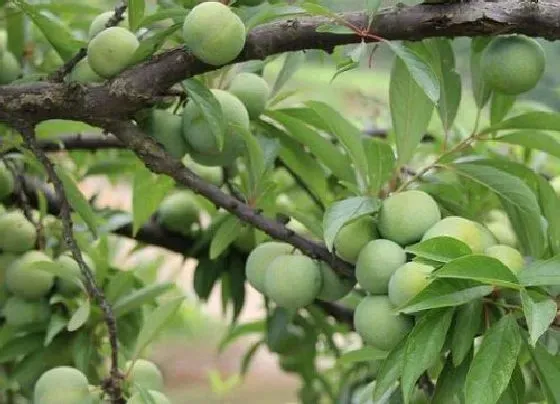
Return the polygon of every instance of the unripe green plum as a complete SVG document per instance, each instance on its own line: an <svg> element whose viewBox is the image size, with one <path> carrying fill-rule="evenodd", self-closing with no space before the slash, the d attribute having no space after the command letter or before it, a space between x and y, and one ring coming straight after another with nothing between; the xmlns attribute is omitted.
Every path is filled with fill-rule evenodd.
<svg viewBox="0 0 560 404"><path fill-rule="evenodd" d="M133 56L139 45L139 42L135 35L126 29L121 27L110 27L96 35L89 43L88 48L88 62L93 71L103 78L111 78L127 68Z"/></svg>
<svg viewBox="0 0 560 404"><path fill-rule="evenodd" d="M258 291L263 294L266 294L265 289L265 275L271 262L276 258L282 255L286 255L290 254L294 251L294 247L289 244L281 242L271 241L269 242L265 242L257 246L249 255L246 262L246 276L249 283Z"/></svg>
<svg viewBox="0 0 560 404"><path fill-rule="evenodd" d="M183 38L186 45L199 60L212 65L221 65L229 63L237 57L241 52L245 45L246 37L246 29L241 19L226 6L220 3L212 2L199 4L191 10L185 18L183 28Z"/></svg>
<svg viewBox="0 0 560 404"><path fill-rule="evenodd" d="M182 130L182 121L181 116L172 113L161 109L152 109L146 119L139 122L139 126L149 135L162 145L164 149L174 157L181 159L187 152L187 147Z"/></svg>
<svg viewBox="0 0 560 404"><path fill-rule="evenodd" d="M187 234L191 231L191 226L199 220L199 215L200 207L193 194L189 191L179 191L165 198L159 207L158 216L159 221L166 229L183 234Z"/></svg>
<svg viewBox="0 0 560 404"><path fill-rule="evenodd" d="M88 33L89 40L93 39L97 34L106 29L107 24L114 14L114 11L107 11L95 17L91 23L89 29L89 35ZM124 15L125 19L118 24L119 27L128 27L128 18L126 14Z"/></svg>
<svg viewBox="0 0 560 404"><path fill-rule="evenodd" d="M0 199L3 199L9 195L14 191L14 180L12 172L7 168L4 162L0 162Z"/></svg>
<svg viewBox="0 0 560 404"><path fill-rule="evenodd" d="M213 89L212 93L219 103L227 126L224 136L222 148L220 151L218 140L213 133L199 106L193 102L189 102L183 111L183 134L190 152L191 157L199 164L214 166L227 166L233 163L237 157L241 155L245 149L245 143L236 126L246 130L250 130L249 116L245 107L241 101L229 92Z"/></svg>
<svg viewBox="0 0 560 404"><path fill-rule="evenodd" d="M7 84L12 82L18 78L22 73L22 69L17 59L10 51L5 51L0 54L0 84Z"/></svg>
<svg viewBox="0 0 560 404"><path fill-rule="evenodd" d="M148 392L153 400L154 404L171 404L171 403L167 397L162 393L158 391L153 390L149 390ZM145 400L144 400L140 394L141 393L135 393L131 398L127 400L127 404L146 404Z"/></svg>
<svg viewBox="0 0 560 404"><path fill-rule="evenodd" d="M485 224L486 228L491 232L500 244L507 245L511 247L516 247L518 243L517 237L514 231L508 223L500 222L490 222Z"/></svg>
<svg viewBox="0 0 560 404"><path fill-rule="evenodd" d="M163 376L160 370L153 362L141 359L137 359L129 372L130 381L133 385L138 385L144 389L147 390L163 391L164 387L164 381ZM129 369L133 362L130 361L126 363L126 369Z"/></svg>
<svg viewBox="0 0 560 404"><path fill-rule="evenodd" d="M363 247L371 240L376 239L378 235L374 220L369 216L365 216L343 226L337 234L334 241L334 246L336 254L345 260L352 263L356 263L359 254Z"/></svg>
<svg viewBox="0 0 560 404"><path fill-rule="evenodd" d="M356 266L356 276L359 284L362 288L370 293L377 295L382 294L387 294L389 281L393 273L406 262L406 253L398 244L392 241L383 239L377 239L369 242L361 251L358 258Z"/></svg>
<svg viewBox="0 0 560 404"><path fill-rule="evenodd" d="M468 245L474 253L480 253L484 251L484 247L487 241L484 237L482 232L477 223L467 219L455 216L449 216L436 223L427 231L422 239L423 241L438 237L449 237L454 238Z"/></svg>
<svg viewBox="0 0 560 404"><path fill-rule="evenodd" d="M379 231L382 237L395 242L401 245L406 245L420 240L425 232L437 222L441 219L441 212L435 200L428 194L421 191L413 190L394 194L389 197L383 202L378 218L378 225Z"/></svg>
<svg viewBox="0 0 560 404"><path fill-rule="evenodd" d="M35 385L34 392L34 404L91 404L91 395L89 391L89 386L87 378L84 374L77 369L65 366L61 366L49 370L41 375Z"/></svg>
<svg viewBox="0 0 560 404"><path fill-rule="evenodd" d="M66 273L68 277L75 279L74 282L66 278L61 278L57 279L57 290L64 296L70 297L75 295L81 291L79 284L82 284L82 274L78 262L68 255L62 255L56 259L56 263L60 265L60 269ZM86 254L82 252L82 257L85 262L94 275L96 270L93 260Z"/></svg>
<svg viewBox="0 0 560 404"><path fill-rule="evenodd" d="M485 250L485 254L490 257L496 258L512 271L513 273L517 273L525 266L525 262L523 257L519 251L513 248L506 245L495 245Z"/></svg>
<svg viewBox="0 0 560 404"><path fill-rule="evenodd" d="M31 300L40 298L47 295L54 283L54 275L39 268L41 263L52 263L52 261L47 255L40 251L29 251L13 262L9 267L6 274L6 285L8 290L13 294L20 297Z"/></svg>
<svg viewBox="0 0 560 404"><path fill-rule="evenodd" d="M509 219L507 213L502 210L498 209L492 209L486 214L485 219L486 222L502 222L510 224L509 223Z"/></svg>
<svg viewBox="0 0 560 404"><path fill-rule="evenodd" d="M429 277L434 268L431 266L417 262L412 261L405 264L396 270L391 277L388 286L388 293L389 299L394 306L398 307L402 306L415 296L430 283Z"/></svg>
<svg viewBox="0 0 560 404"><path fill-rule="evenodd" d="M29 301L17 296L12 296L7 299L3 308L2 309L2 313L6 320L6 324L15 327L21 327L33 324L39 324L44 323L49 319L51 311L49 305L45 300Z"/></svg>
<svg viewBox="0 0 560 404"><path fill-rule="evenodd" d="M354 324L356 331L361 337L365 343L386 351L390 351L412 330L413 322L411 318L396 313L395 309L387 296L367 296L361 301L354 313Z"/></svg>
<svg viewBox="0 0 560 404"><path fill-rule="evenodd" d="M223 173L221 167L211 167L202 165L197 163L187 154L185 154L182 160L183 164L188 168L205 180L205 181L217 186L221 186L223 183Z"/></svg>
<svg viewBox="0 0 560 404"><path fill-rule="evenodd" d="M342 278L336 274L336 272L327 264L321 261L319 264L322 276L322 285L317 298L324 301L336 301L344 297L352 290L356 283L354 280L347 278Z"/></svg>
<svg viewBox="0 0 560 404"><path fill-rule="evenodd" d="M550 183L556 194L560 197L560 176L556 176L558 177L553 178Z"/></svg>
<svg viewBox="0 0 560 404"><path fill-rule="evenodd" d="M242 101L248 111L250 119L256 119L264 112L268 98L270 94L270 89L267 82L261 77L253 73L239 73L232 81L228 90Z"/></svg>
<svg viewBox="0 0 560 404"><path fill-rule="evenodd" d="M297 309L311 304L317 296L321 288L322 280L321 271L318 264L310 258L302 255L281 255L272 261L266 271L264 288L268 296L278 305L287 309Z"/></svg>
<svg viewBox="0 0 560 404"><path fill-rule="evenodd" d="M76 65L69 75L68 80L83 83L94 83L104 81L103 77L99 76L91 67L88 61L88 58L86 57L76 64Z"/></svg>
<svg viewBox="0 0 560 404"><path fill-rule="evenodd" d="M484 251L489 248L496 245L498 242L490 230L489 230L483 225L479 223L475 223L475 224L479 230L481 235L481 242L482 248Z"/></svg>
<svg viewBox="0 0 560 404"><path fill-rule="evenodd" d="M33 248L36 241L36 231L34 225L27 220L22 212L18 211L13 211L0 215L0 249L6 252L10 252L19 253L24 252Z"/></svg>

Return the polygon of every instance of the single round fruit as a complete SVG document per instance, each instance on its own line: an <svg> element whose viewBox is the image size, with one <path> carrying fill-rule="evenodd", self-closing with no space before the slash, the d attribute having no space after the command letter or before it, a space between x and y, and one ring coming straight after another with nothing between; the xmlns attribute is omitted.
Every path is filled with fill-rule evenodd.
<svg viewBox="0 0 560 404"><path fill-rule="evenodd" d="M218 141L211 129L199 106L192 102L188 103L183 112L183 134L190 152L191 157L199 164L214 166L227 166L233 163L236 158L244 152L245 143L239 132L238 127L248 131L250 127L249 117L246 108L240 100L229 92L213 89L212 93L219 103L227 126L224 135L222 149L220 150Z"/></svg>
<svg viewBox="0 0 560 404"><path fill-rule="evenodd" d="M249 255L246 262L246 276L249 283L258 291L263 294L266 294L265 289L265 281L266 273L271 262L276 258L282 255L286 255L290 254L294 251L294 247L289 244L281 242L270 241L258 245Z"/></svg>
<svg viewBox="0 0 560 404"><path fill-rule="evenodd" d="M146 390L164 391L164 381L162 373L154 363L143 359L137 359L129 372L130 381L133 385L137 385ZM126 370L133 364L130 361L126 363Z"/></svg>
<svg viewBox="0 0 560 404"><path fill-rule="evenodd" d="M248 111L250 119L256 119L264 112L268 98L270 94L270 90L266 81L261 77L253 73L239 73L232 81L228 90L242 101Z"/></svg>
<svg viewBox="0 0 560 404"><path fill-rule="evenodd" d="M344 297L352 290L356 283L355 281L348 278L341 278L336 273L329 265L321 261L319 264L321 270L322 280L322 285L317 298L324 301L336 301Z"/></svg>
<svg viewBox="0 0 560 404"><path fill-rule="evenodd" d="M38 299L48 294L54 283L54 276L49 272L40 269L40 263L48 264L53 262L47 255L40 251L29 251L13 262L9 267L6 274L6 285L8 290L15 295L27 299Z"/></svg>
<svg viewBox="0 0 560 404"><path fill-rule="evenodd" d="M434 269L434 267L417 262L412 261L405 264L396 270L391 277L388 286L388 295L389 299L394 306L400 307L407 303L412 298L415 296L430 283L429 276Z"/></svg>
<svg viewBox="0 0 560 404"><path fill-rule="evenodd" d="M337 234L334 241L334 246L336 254L345 260L352 263L356 263L359 254L362 248L371 240L376 239L378 235L374 220L369 216L364 216L355 221L349 223L343 226Z"/></svg>
<svg viewBox="0 0 560 404"><path fill-rule="evenodd" d="M385 238L401 245L406 245L420 240L425 232L437 222L441 219L441 212L435 200L428 194L421 191L413 190L394 194L389 197L383 202L378 219L378 226L380 234Z"/></svg>
<svg viewBox="0 0 560 404"><path fill-rule="evenodd" d="M5 166L4 162L0 162L0 199L3 199L9 195L14 191L14 178L12 172Z"/></svg>
<svg viewBox="0 0 560 404"><path fill-rule="evenodd" d="M485 254L490 257L496 258L500 261L514 273L518 273L525 265L525 262L523 257L519 251L509 246L505 245L496 245L486 249Z"/></svg>
<svg viewBox="0 0 560 404"><path fill-rule="evenodd" d="M356 331L361 337L366 344L372 345L382 350L389 351L393 349L411 330L413 326L413 322L411 318L396 313L387 296L368 296L361 301L354 313L354 324Z"/></svg>
<svg viewBox="0 0 560 404"><path fill-rule="evenodd" d="M18 211L13 211L0 215L0 249L6 252L10 252L19 253L27 251L34 247L36 240L36 231L34 225L27 220L22 212Z"/></svg>
<svg viewBox="0 0 560 404"><path fill-rule="evenodd" d="M482 73L485 81L493 90L510 95L517 95L533 89L541 78L544 72L546 63L544 50L538 42L533 39L520 35L512 35L494 38L484 51L482 56L481 63Z"/></svg>
<svg viewBox="0 0 560 404"><path fill-rule="evenodd" d="M49 370L42 374L35 385L34 392L34 404L89 404L91 400L88 381L85 375L77 369L69 367L61 366Z"/></svg>
<svg viewBox="0 0 560 404"><path fill-rule="evenodd" d="M480 253L484 251L484 247L487 241L484 237L482 232L477 223L467 219L455 216L449 216L434 224L424 235L422 241L438 237L449 237L454 238L468 245L471 249L473 253Z"/></svg>
<svg viewBox="0 0 560 404"><path fill-rule="evenodd" d="M104 81L103 77L99 76L96 72L92 70L87 57L76 64L76 65L69 75L68 80L83 83L92 83Z"/></svg>
<svg viewBox="0 0 560 404"><path fill-rule="evenodd" d="M370 293L377 295L387 294L389 281L393 273L406 262L406 253L398 244L392 241L383 239L377 239L369 242L361 251L358 258L356 266L356 276L359 284L362 288Z"/></svg>
<svg viewBox="0 0 560 404"><path fill-rule="evenodd" d="M3 308L2 309L2 313L6 320L6 324L15 327L23 327L31 324L44 323L49 319L51 311L49 305L45 300L29 301L17 296L12 296L7 299Z"/></svg>
<svg viewBox="0 0 560 404"><path fill-rule="evenodd" d="M158 216L159 222L166 228L172 231L184 234L188 234L191 230L191 226L199 220L199 215L200 207L193 194L189 191L179 191L165 198L159 207Z"/></svg>
<svg viewBox="0 0 560 404"><path fill-rule="evenodd" d="M0 84L6 84L10 83L18 78L22 74L22 70L20 65L18 61L14 55L11 52L5 51L0 54Z"/></svg>
<svg viewBox="0 0 560 404"><path fill-rule="evenodd" d="M62 255L57 258L56 263L60 265L60 270L64 271L67 276L63 278L61 277L57 279L57 290L64 296L70 297L75 295L80 292L81 289L79 285L82 283L82 274L78 262L68 255ZM96 269L93 261L89 256L82 252L82 257L85 262L91 271L95 273Z"/></svg>
<svg viewBox="0 0 560 404"><path fill-rule="evenodd" d="M107 24L114 15L114 11L107 11L95 17L93 21L91 22L89 30L89 40L93 39L97 34L106 29ZM118 26L123 27L128 27L128 18L126 14L124 16L124 20L119 23Z"/></svg>
<svg viewBox="0 0 560 404"><path fill-rule="evenodd" d="M281 255L273 260L266 271L264 288L268 296L278 305L287 309L297 309L311 304L318 294L321 288L322 280L321 271L318 264L310 258L302 255Z"/></svg>
<svg viewBox="0 0 560 404"><path fill-rule="evenodd" d="M164 110L158 109L152 109L146 119L139 122L140 127L149 135L162 145L164 149L174 157L181 159L187 152L187 146L183 134L182 120L180 116Z"/></svg>
<svg viewBox="0 0 560 404"><path fill-rule="evenodd" d="M150 390L148 392L153 400L154 404L171 404L171 403L167 397L162 393L158 391ZM127 399L127 404L145 404L146 402L142 397L140 393L135 393L128 401Z"/></svg>
<svg viewBox="0 0 560 404"><path fill-rule="evenodd" d="M517 237L515 233L509 224L509 222L506 223L502 222L491 222L485 224L486 228L491 232L500 244L507 245L511 247L516 247L518 243Z"/></svg>
<svg viewBox="0 0 560 404"><path fill-rule="evenodd" d="M217 186L221 186L223 183L223 173L221 167L210 167L202 165L197 163L187 154L185 154L182 160L183 164L188 168L205 180L205 181Z"/></svg>
<svg viewBox="0 0 560 404"><path fill-rule="evenodd" d="M134 34L122 27L111 27L101 32L92 39L88 46L88 61L92 70L100 76L106 78L110 78L116 75L125 69L130 63L135 52L139 45L139 42Z"/></svg>
<svg viewBox="0 0 560 404"><path fill-rule="evenodd" d="M220 3L212 2L208 2L196 6L187 15L184 21L183 30L183 37L186 45L199 60L212 65L221 65L229 63L239 55L245 45L246 37L246 29L241 19L226 6Z"/></svg>

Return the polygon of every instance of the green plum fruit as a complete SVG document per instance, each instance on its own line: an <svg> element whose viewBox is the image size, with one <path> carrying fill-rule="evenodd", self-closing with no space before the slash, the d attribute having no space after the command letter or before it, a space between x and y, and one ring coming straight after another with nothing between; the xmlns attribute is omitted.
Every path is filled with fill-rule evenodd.
<svg viewBox="0 0 560 404"><path fill-rule="evenodd" d="M71 81L83 83L94 83L103 81L104 79L93 70L90 65L87 57L76 64L76 65L69 75L67 80Z"/></svg>
<svg viewBox="0 0 560 404"><path fill-rule="evenodd" d="M449 216L436 223L424 234L423 241L438 237L449 237L454 238L468 245L474 253L481 253L484 251L485 243L488 242L482 232L477 223L467 219L455 216Z"/></svg>
<svg viewBox="0 0 560 404"><path fill-rule="evenodd" d="M406 262L406 253L398 244L392 241L384 239L377 239L369 242L361 251L358 257L356 268L356 275L359 285L365 290L372 294L379 295L386 295L388 292L388 287L389 281L393 273Z"/></svg>
<svg viewBox="0 0 560 404"><path fill-rule="evenodd" d="M82 274L78 262L73 259L70 255L62 255L54 261L59 264L60 270L65 272L66 276L58 278L56 282L57 284L57 289L62 296L70 297L79 293L81 289L79 285L82 283ZM96 268L92 259L86 254L82 252L82 258L92 272L95 275Z"/></svg>
<svg viewBox="0 0 560 404"><path fill-rule="evenodd" d="M534 88L544 74L546 62L545 52L539 43L534 39L521 35L511 35L509 36L499 36L494 38L483 52L481 60L481 68L483 77L486 84L492 89L498 92L510 95L518 95Z"/></svg>
<svg viewBox="0 0 560 404"><path fill-rule="evenodd" d="M47 255L40 251L29 251L13 262L8 268L6 275L6 288L13 294L20 297L31 300L40 298L47 295L51 289L54 283L54 275L40 268L41 263L48 264L53 262Z"/></svg>
<svg viewBox="0 0 560 404"><path fill-rule="evenodd" d="M405 264L397 269L390 278L388 286L388 295L389 299L394 306L399 307L403 306L405 304L427 286L430 282L429 276L434 269L434 267L417 262L412 261Z"/></svg>
<svg viewBox="0 0 560 404"><path fill-rule="evenodd" d="M11 52L5 51L0 54L0 84L8 84L14 81L20 77L22 73L22 69L19 62Z"/></svg>
<svg viewBox="0 0 560 404"><path fill-rule="evenodd" d="M420 240L425 232L437 222L441 219L441 212L435 200L428 194L421 191L413 190L394 194L388 197L383 203L378 216L378 228L382 237L395 242L401 245L406 245Z"/></svg>
<svg viewBox="0 0 560 404"><path fill-rule="evenodd" d="M0 162L0 200L5 198L14 192L14 178L12 172L5 166L4 162Z"/></svg>
<svg viewBox="0 0 560 404"><path fill-rule="evenodd" d="M395 309L387 296L367 296L361 301L354 313L354 324L356 331L361 337L365 343L386 351L392 350L413 328L413 319L396 313Z"/></svg>
<svg viewBox="0 0 560 404"><path fill-rule="evenodd" d="M249 255L246 262L246 276L249 283L258 291L263 294L266 294L265 289L265 275L271 262L277 257L290 254L294 251L294 247L289 244L281 242L271 241L269 242L265 242L257 246Z"/></svg>
<svg viewBox="0 0 560 404"><path fill-rule="evenodd" d="M311 304L317 296L321 288L322 282L322 277L320 267L315 261L308 257L301 255L280 255L271 262L266 271L264 288L268 297L269 297L279 306L288 309L297 309Z"/></svg>
<svg viewBox="0 0 560 404"><path fill-rule="evenodd" d="M187 152L187 147L186 142L183 136L183 129L181 116L172 113L168 111L154 108L150 112L147 118L139 122L139 126L149 135L162 145L164 149L174 157L181 159Z"/></svg>
<svg viewBox="0 0 560 404"><path fill-rule="evenodd" d="M495 245L485 250L485 255L498 259L501 262L507 267L514 273L518 273L525 265L525 261L522 255L518 250L506 245Z"/></svg>
<svg viewBox="0 0 560 404"><path fill-rule="evenodd" d="M106 29L107 24L114 15L114 11L107 11L95 17L91 23L89 29L89 35L88 33L89 40L93 39L97 34ZM128 23L128 17L125 13L124 20L120 22L117 26L126 28L129 24Z"/></svg>
<svg viewBox="0 0 560 404"><path fill-rule="evenodd" d="M153 404L171 404L171 401L162 393L158 391L153 390L149 390L148 392L153 400ZM146 402L143 398L139 392L134 394L131 398L127 400L127 404L146 404Z"/></svg>
<svg viewBox="0 0 560 404"><path fill-rule="evenodd" d="M334 241L334 246L336 254L345 260L352 263L356 263L359 254L363 247L370 241L377 238L378 235L374 220L371 216L364 216L343 226L337 234Z"/></svg>
<svg viewBox="0 0 560 404"><path fill-rule="evenodd" d="M481 235L481 243L483 251L499 243L497 240L494 236L491 231L487 229L484 225L475 222L475 224L479 230Z"/></svg>
<svg viewBox="0 0 560 404"><path fill-rule="evenodd" d="M33 324L39 324L44 323L49 319L51 311L48 302L42 299L34 301L30 301L17 296L12 296L7 299L3 308L2 309L2 313L6 320L6 324L15 327L21 327Z"/></svg>
<svg viewBox="0 0 560 404"><path fill-rule="evenodd" d="M268 98L270 94L270 89L266 81L261 77L253 73L239 73L232 81L228 90L230 92L241 100L247 109L250 119L256 119L264 112Z"/></svg>
<svg viewBox="0 0 560 404"><path fill-rule="evenodd" d="M166 229L183 234L189 234L190 231L193 224L198 222L199 218L200 207L193 193L189 191L178 191L166 197L161 204L158 211L158 220Z"/></svg>
<svg viewBox="0 0 560 404"><path fill-rule="evenodd" d="M246 29L241 19L226 6L223 4L215 2L207 2L196 6L189 12L185 18L182 32L184 41L186 45L198 59L208 64L215 65L221 65L226 64L234 60L241 52L245 45L246 37Z"/></svg>
<svg viewBox="0 0 560 404"><path fill-rule="evenodd" d="M210 126L198 105L191 101L186 106L183 111L183 135L186 141L191 156L197 163L212 166L230 166L245 149L245 143L238 130L250 130L249 115L244 105L237 97L226 91L213 89L212 93L219 103L227 126L224 136L221 150L218 141Z"/></svg>
<svg viewBox="0 0 560 404"><path fill-rule="evenodd" d="M131 61L134 54L139 46L139 42L135 35L126 29L121 27L110 27L96 35L88 44L88 62L93 71L100 76L106 78L111 78L127 68Z"/></svg>
<svg viewBox="0 0 560 404"><path fill-rule="evenodd" d="M321 300L330 302L339 300L348 294L352 290L356 283L354 280L347 278L343 278L337 275L335 271L330 266L324 262L320 262L319 264L322 276L322 285L317 298Z"/></svg>
<svg viewBox="0 0 560 404"><path fill-rule="evenodd" d="M146 390L164 391L164 381L163 376L160 370L153 362L142 359L136 360L131 368L132 362L126 362L126 369L130 368L129 373L130 381L133 386L137 385Z"/></svg>
<svg viewBox="0 0 560 404"><path fill-rule="evenodd" d="M12 211L0 215L0 249L6 252L21 253L29 250L34 247L36 240L36 230L33 224L29 222L21 211Z"/></svg>
<svg viewBox="0 0 560 404"><path fill-rule="evenodd" d="M509 223L510 222L489 222L484 225L493 234L495 238L500 244L507 245L514 248L517 247L518 242L516 234Z"/></svg>
<svg viewBox="0 0 560 404"><path fill-rule="evenodd" d="M61 366L49 370L42 374L36 383L34 389L34 404L91 404L91 396L87 377L77 369L71 367Z"/></svg>

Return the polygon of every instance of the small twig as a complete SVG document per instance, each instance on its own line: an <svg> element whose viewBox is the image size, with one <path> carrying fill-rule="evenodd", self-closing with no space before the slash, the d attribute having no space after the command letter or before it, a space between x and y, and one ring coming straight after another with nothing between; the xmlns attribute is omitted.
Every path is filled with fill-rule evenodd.
<svg viewBox="0 0 560 404"><path fill-rule="evenodd" d="M66 76L70 73L79 62L87 56L87 48L82 47L78 51L71 59L66 62L57 70L50 75L49 74L48 80L52 82L62 82ZM122 21L124 20L124 14L127 8L127 3L125 0L123 3L115 7L114 14L107 22L106 27L107 28L118 25Z"/></svg>
<svg viewBox="0 0 560 404"><path fill-rule="evenodd" d="M71 216L71 206L66 196L63 184L57 174L53 163L47 156L44 151L39 148L35 136L34 127L26 123L20 125L18 129L22 136L26 146L43 166L50 181L53 185L60 204L60 216L63 226L63 235L65 243L71 252L74 259L78 264L85 282L84 283L88 294L91 299L96 301L103 312L104 320L108 329L109 341L111 349L111 364L110 377L106 383L107 392L110 397L113 404L120 404L125 402L122 397L121 384L122 377L118 367L118 344L116 320L110 304L107 300L102 289L97 287L94 275L84 260L78 244L74 238L72 217Z"/></svg>

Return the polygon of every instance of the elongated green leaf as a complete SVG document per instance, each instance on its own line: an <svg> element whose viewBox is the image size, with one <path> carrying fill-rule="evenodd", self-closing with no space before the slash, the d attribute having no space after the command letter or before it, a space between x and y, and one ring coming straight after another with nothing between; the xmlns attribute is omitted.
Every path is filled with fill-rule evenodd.
<svg viewBox="0 0 560 404"><path fill-rule="evenodd" d="M297 52L291 52L286 54L283 65L276 79L271 93L271 97L275 96L278 92L288 81L304 62L305 60L305 54L301 51Z"/></svg>
<svg viewBox="0 0 560 404"><path fill-rule="evenodd" d="M465 379L470 365L470 359L472 359L472 350L470 350L471 356L468 360L463 361L460 366L456 367L453 363L451 356L448 356L443 369L437 381L434 394L431 403L434 404L449 404L458 402L460 396L462 397Z"/></svg>
<svg viewBox="0 0 560 404"><path fill-rule="evenodd" d="M255 355L258 351L258 349L262 346L264 342L260 340L252 344L247 350L243 356L241 361L240 368L240 374L244 377L248 372L251 364Z"/></svg>
<svg viewBox="0 0 560 404"><path fill-rule="evenodd" d="M155 298L156 298L172 288L173 284L154 284L135 291L117 300L114 305L113 308L114 313L117 318L137 309L146 304L153 302Z"/></svg>
<svg viewBox="0 0 560 404"><path fill-rule="evenodd" d="M560 254L560 215L557 213L560 212L560 200L549 182L541 176L538 176L538 185L539 201L543 215L547 222L547 231L549 247L551 251L552 255Z"/></svg>
<svg viewBox="0 0 560 404"><path fill-rule="evenodd" d="M440 269L434 272L433 276L439 278L447 278L468 279L494 285L498 285L515 288L519 288L517 279L510 269L498 260L491 257L480 255L470 255L461 257L447 263Z"/></svg>
<svg viewBox="0 0 560 404"><path fill-rule="evenodd" d="M487 331L478 351L473 360L466 379L465 388L465 399L467 403L488 404L495 404L507 387L517 362L517 358L521 347L521 339L517 323L512 315L507 315Z"/></svg>
<svg viewBox="0 0 560 404"><path fill-rule="evenodd" d="M508 214L519 240L525 254L535 257L541 257L544 250L544 236L541 224L541 214L539 205L536 196L526 184L518 178L505 172L492 167L466 163L460 163L453 166L458 174L480 184L495 193L500 199L504 208Z"/></svg>
<svg viewBox="0 0 560 404"><path fill-rule="evenodd" d="M182 7L177 7L175 8L166 8L160 9L154 13L143 17L139 24L139 27L147 27L156 22L170 18L175 18L179 20L183 21L188 11Z"/></svg>
<svg viewBox="0 0 560 404"><path fill-rule="evenodd" d="M504 143L519 145L531 149L536 149L560 158L560 138L557 137L545 132L532 130L521 130L497 137L493 140Z"/></svg>
<svg viewBox="0 0 560 404"><path fill-rule="evenodd" d="M56 313L51 316L45 337L43 346L49 346L56 335L57 335L65 329L68 323L68 319L65 317L57 313Z"/></svg>
<svg viewBox="0 0 560 404"><path fill-rule="evenodd" d="M168 192L173 188L174 182L170 177L158 175L153 173L141 164L135 171L133 180L132 199L133 223L133 234L135 235L138 231L157 209L159 205L163 200Z"/></svg>
<svg viewBox="0 0 560 404"><path fill-rule="evenodd" d="M354 363L367 362L378 360L382 360L386 358L389 352L383 351L374 347L368 346L359 349L350 351L345 353L338 358L336 362L337 366L342 366L354 364Z"/></svg>
<svg viewBox="0 0 560 404"><path fill-rule="evenodd" d="M543 391L549 403L560 403L560 389L557 387L560 386L560 356L550 354L541 344L537 344L534 348L529 348L529 351L535 365L540 383L543 388Z"/></svg>
<svg viewBox="0 0 560 404"><path fill-rule="evenodd" d="M373 400L379 400L387 391L393 387L395 383L401 376L404 362L406 343L406 337L392 350L382 364L380 368L376 379L376 383L373 395Z"/></svg>
<svg viewBox="0 0 560 404"><path fill-rule="evenodd" d="M414 328L407 338L405 349L401 382L401 386L406 403L411 395L417 380L423 372L437 362L440 356L453 315L454 308L445 308L447 309L432 310L421 316Z"/></svg>
<svg viewBox="0 0 560 404"><path fill-rule="evenodd" d="M471 47L471 55L470 60L471 78L472 90L475 102L478 109L482 109L486 104L490 98L491 92L490 88L486 85L482 76L481 63L481 59L483 51L490 42L491 38L485 37L472 38Z"/></svg>
<svg viewBox="0 0 560 404"><path fill-rule="evenodd" d="M310 14L313 15L320 15L335 18L338 16L333 12L327 8L318 4L310 2L306 2L300 5L301 9L302 8Z"/></svg>
<svg viewBox="0 0 560 404"><path fill-rule="evenodd" d="M558 310L557 306L554 300L546 296L539 295L535 292L529 292L525 290L521 290L521 299L524 312L530 337L530 344L534 347L540 336L545 333L548 328L555 318Z"/></svg>
<svg viewBox="0 0 560 404"><path fill-rule="evenodd" d="M145 8L145 0L128 0L128 15L129 25L132 32L136 31L140 25L140 23L144 16Z"/></svg>
<svg viewBox="0 0 560 404"><path fill-rule="evenodd" d="M473 349L473 344L474 338L480 330L481 322L482 324L483 307L481 299L476 299L456 309L455 321L451 336L451 347L452 359L454 366L459 366Z"/></svg>
<svg viewBox="0 0 560 404"><path fill-rule="evenodd" d="M389 94L390 102L390 109L393 127L396 137L398 160L399 165L405 164L412 156L421 139L425 133L433 112L434 104L412 77L404 62L400 58L396 58L391 74Z"/></svg>
<svg viewBox="0 0 560 404"><path fill-rule="evenodd" d="M129 63L129 66L132 66L141 62L147 59L155 53L165 43L166 39L177 31L182 27L183 23L176 23L162 30L157 31L152 35L148 36L140 42L139 46L133 55Z"/></svg>
<svg viewBox="0 0 560 404"><path fill-rule="evenodd" d="M9 341L2 346L2 350L0 352L0 364L6 363L17 359L43 347L44 333L35 333L33 334L29 334L21 337L17 337Z"/></svg>
<svg viewBox="0 0 560 404"><path fill-rule="evenodd" d="M19 9L12 5L6 5L4 9L5 26L8 38L8 50L13 53L19 62L21 63L23 58L25 43L25 14Z"/></svg>
<svg viewBox="0 0 560 404"><path fill-rule="evenodd" d="M410 246L406 247L406 251L415 254L416 256L439 262L446 263L460 257L472 254L470 247L461 241L450 237L438 237L429 239Z"/></svg>
<svg viewBox="0 0 560 404"><path fill-rule="evenodd" d="M265 172L266 168L264 149L256 137L252 134L250 130L237 126L233 127L242 137L245 142L247 152L245 156L250 180L249 183L249 197L254 197L259 196L262 177Z"/></svg>
<svg viewBox="0 0 560 404"><path fill-rule="evenodd" d="M514 370L509 384L504 392L499 399L498 404L525 404L525 383L523 374L518 364Z"/></svg>
<svg viewBox="0 0 560 404"><path fill-rule="evenodd" d="M336 202L329 206L325 213L323 221L324 236L324 240L329 250L332 250L335 238L339 231L345 224L357 219L362 216L376 212L379 209L380 205L379 201L375 198L367 197L355 197Z"/></svg>
<svg viewBox="0 0 560 404"><path fill-rule="evenodd" d="M370 195L376 195L391 177L395 168L396 162L395 155L390 145L385 142L372 138L366 138L362 140L368 165L368 175L369 191Z"/></svg>
<svg viewBox="0 0 560 404"><path fill-rule="evenodd" d="M58 176L63 184L66 196L71 206L80 216L88 226L91 232L95 235L97 234L97 219L90 204L86 200L74 181L63 168L56 166L55 169Z"/></svg>
<svg viewBox="0 0 560 404"><path fill-rule="evenodd" d="M68 331L72 332L78 329L86 323L89 317L90 313L90 303L89 299L85 299L78 308L73 314L68 323L67 327Z"/></svg>
<svg viewBox="0 0 560 404"><path fill-rule="evenodd" d="M221 223L214 236L211 243L210 248L209 255L210 259L215 259L225 251L231 243L237 239L241 231L242 226L240 221L237 217L230 215L226 220Z"/></svg>
<svg viewBox="0 0 560 404"><path fill-rule="evenodd" d="M530 130L541 130L560 131L560 114L554 112L538 111L533 111L512 117L482 130L481 134L491 133L502 130L521 130L525 129Z"/></svg>
<svg viewBox="0 0 560 404"><path fill-rule="evenodd" d="M526 286L537 286L560 285L560 254L547 260L541 261L537 261L524 268L517 276L521 285Z"/></svg>
<svg viewBox="0 0 560 404"><path fill-rule="evenodd" d="M246 335L256 333L263 333L266 329L266 325L264 320L258 320L256 321L234 325L222 339L218 345L218 351L222 352L239 338Z"/></svg>

